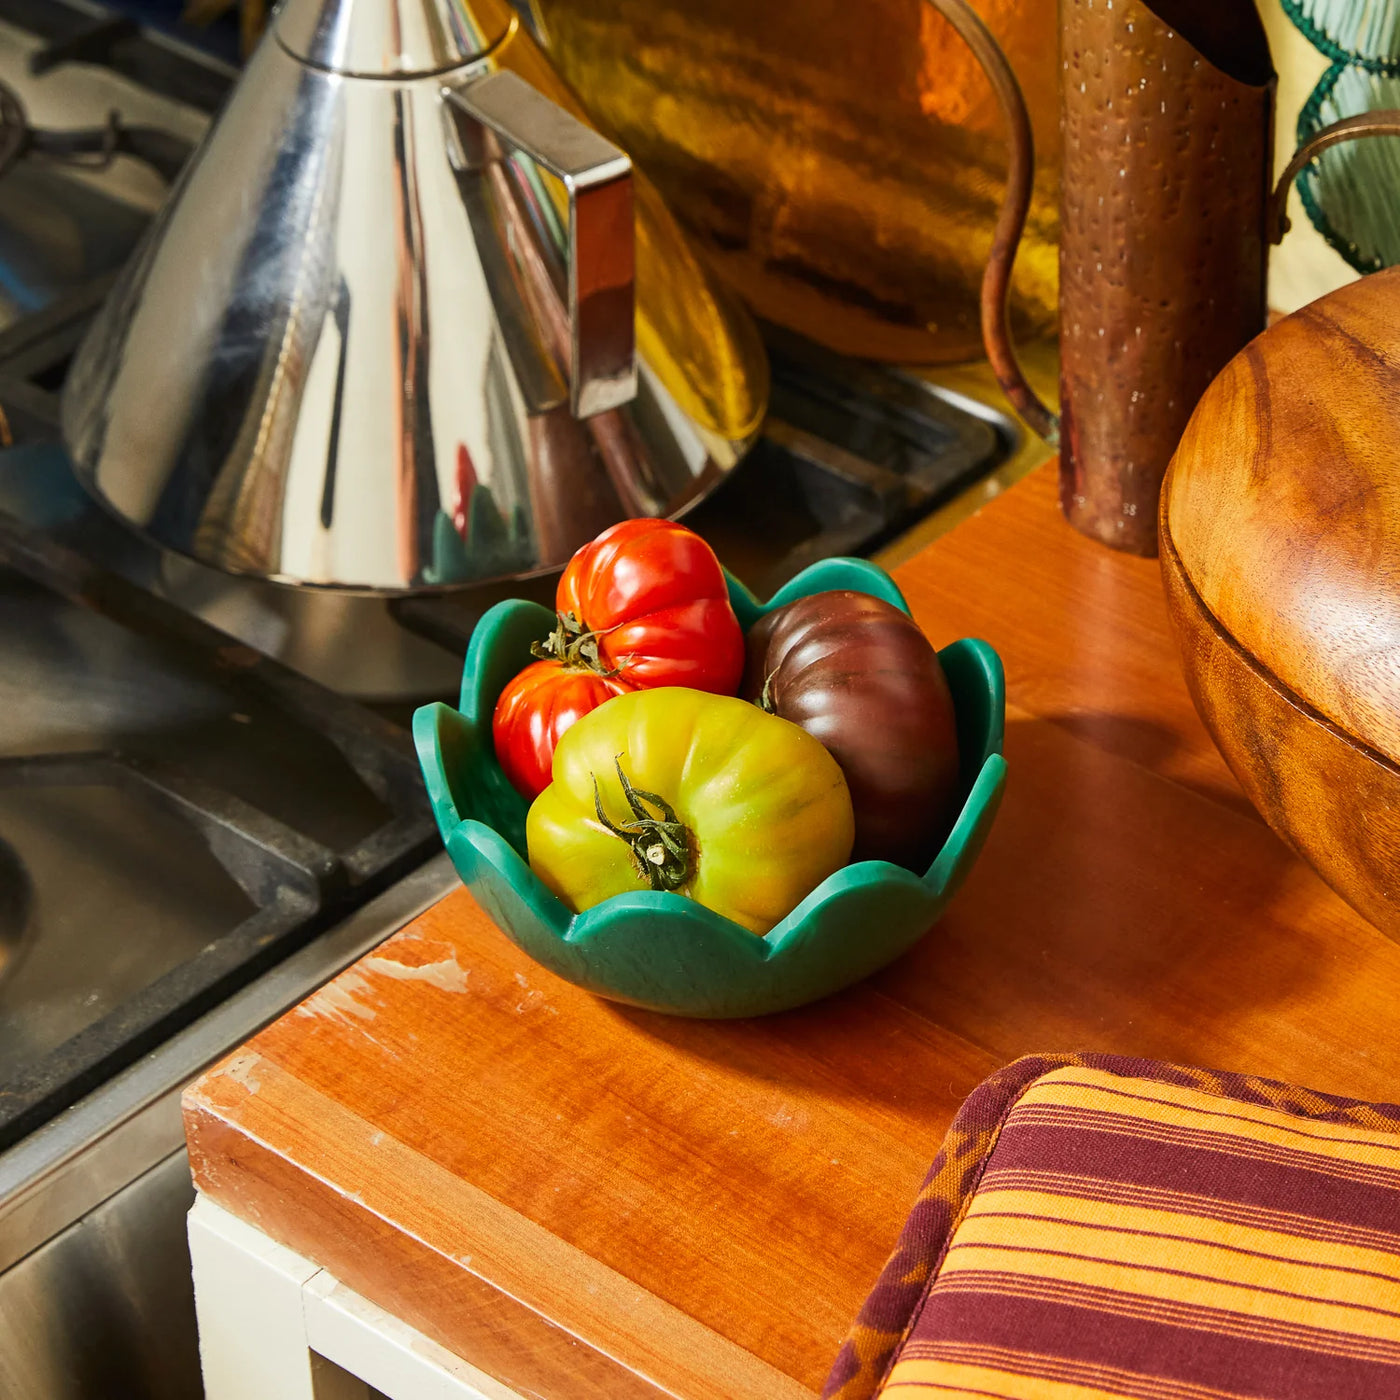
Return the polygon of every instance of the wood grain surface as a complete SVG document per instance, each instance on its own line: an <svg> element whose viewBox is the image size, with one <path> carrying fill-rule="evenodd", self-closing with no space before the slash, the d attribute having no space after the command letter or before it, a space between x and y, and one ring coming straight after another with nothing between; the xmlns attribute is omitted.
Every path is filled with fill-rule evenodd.
<svg viewBox="0 0 1400 1400"><path fill-rule="evenodd" d="M1246 653L1209 612L1187 577L1182 560L1165 532L1161 555L1165 585L1188 684L1199 711L1248 796L1268 821L1345 899L1391 937L1400 938L1400 767L1312 710Z"/></svg>
<svg viewBox="0 0 1400 1400"><path fill-rule="evenodd" d="M1338 290L1275 324L1229 364L1201 401L1176 454L1166 501L1167 527L1191 583L1222 628L1270 674L1335 725L1400 763L1400 471L1396 471L1396 442L1400 419L1400 269L1390 269Z"/></svg>
<svg viewBox="0 0 1400 1400"><path fill-rule="evenodd" d="M1177 666L1155 562L1103 550L1059 519L1053 468L1040 471L901 569L898 579L934 642L981 634L1000 649L1008 671L1008 795L984 855L946 918L915 951L871 981L818 1005L752 1022L697 1023L609 1005L560 982L523 959L463 892L450 896L205 1077L186 1098L196 1183L213 1198L522 1393L540 1396L794 1397L817 1391L960 1101L993 1069L1027 1051L1093 1048L1279 1077L1358 1098L1400 1098L1400 949L1352 912L1256 817L1199 723Z"/></svg>
<svg viewBox="0 0 1400 1400"><path fill-rule="evenodd" d="M1345 287L1277 323L1236 357L1205 394L1177 453L1161 501L1163 573L1193 695L1235 773L1266 819L1348 900L1390 934L1400 939L1400 474L1395 471L1395 438L1400 419L1400 270Z"/></svg>

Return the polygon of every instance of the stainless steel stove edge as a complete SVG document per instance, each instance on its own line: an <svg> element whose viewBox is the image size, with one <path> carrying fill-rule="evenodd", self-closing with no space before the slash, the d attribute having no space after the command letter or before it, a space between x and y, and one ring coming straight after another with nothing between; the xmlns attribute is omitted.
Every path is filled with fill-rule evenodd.
<svg viewBox="0 0 1400 1400"><path fill-rule="evenodd" d="M439 855L35 1132L0 1156L0 1274L9 1269L184 1145L179 1096L185 1085L202 1071L319 987L451 890L458 881L446 856Z"/></svg>

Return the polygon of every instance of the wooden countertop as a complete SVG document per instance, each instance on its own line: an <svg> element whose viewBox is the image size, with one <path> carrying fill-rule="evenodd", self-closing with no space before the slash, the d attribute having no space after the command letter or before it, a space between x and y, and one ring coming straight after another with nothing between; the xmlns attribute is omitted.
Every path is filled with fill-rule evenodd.
<svg viewBox="0 0 1400 1400"><path fill-rule="evenodd" d="M1192 710L1169 638L1156 563L1109 553L1061 523L1049 468L1030 477L897 572L915 614L936 643L979 634L999 648L1008 669L1008 795L987 849L948 915L914 952L868 983L816 1006L752 1022L700 1024L614 1006L561 983L516 952L463 891L443 901L200 1081L186 1097L192 1163L201 1190L477 1365L528 1395L779 1400L815 1392L889 1249L951 1116L977 1081L1027 1051L1095 1049L1279 1077L1345 1096L1400 1098L1400 949L1359 919L1279 842L1246 804Z"/></svg>

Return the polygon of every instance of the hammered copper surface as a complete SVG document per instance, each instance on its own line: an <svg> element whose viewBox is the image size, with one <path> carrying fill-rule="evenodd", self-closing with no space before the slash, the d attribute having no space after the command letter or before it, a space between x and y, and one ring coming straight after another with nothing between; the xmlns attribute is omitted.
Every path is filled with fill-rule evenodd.
<svg viewBox="0 0 1400 1400"><path fill-rule="evenodd" d="M1156 554L1156 505L1163 475L1195 404L1216 373L1265 325L1265 217L1269 191L1273 79L1264 32L1249 0L1061 0L1065 157L1061 204L1061 493L1064 512L1077 529L1116 548L1144 555Z"/></svg>
<svg viewBox="0 0 1400 1400"><path fill-rule="evenodd" d="M979 358L978 292L1007 171L1006 137L999 110L974 56L926 0L766 0L540 0L552 57L596 122L624 147L690 227L705 235L723 273L761 314L847 353L910 362ZM1036 194L1016 269L1012 320L1019 338L1054 331L1056 301L1056 194L1059 149L1055 6L1045 0L978 0L977 8L1005 50L1026 93L1038 148Z"/></svg>

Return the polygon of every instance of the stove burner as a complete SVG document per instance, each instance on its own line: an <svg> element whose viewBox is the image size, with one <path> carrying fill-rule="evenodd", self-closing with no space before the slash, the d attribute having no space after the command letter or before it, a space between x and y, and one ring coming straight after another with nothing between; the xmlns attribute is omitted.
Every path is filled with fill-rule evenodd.
<svg viewBox="0 0 1400 1400"><path fill-rule="evenodd" d="M32 898L32 885L23 863L8 842L0 839L0 980L4 979L15 963L23 945L30 921L30 909Z"/></svg>
<svg viewBox="0 0 1400 1400"><path fill-rule="evenodd" d="M0 755L0 796L19 789L39 800L63 789L84 792L113 791L143 811L154 808L192 832L245 897L246 917L150 980L128 989L105 1014L79 1027L66 1025L65 1039L26 1056L0 1054L0 1152L227 994L421 864L439 844L408 733L388 719L297 675L141 589L101 569L0 509L0 566L155 648L184 688L218 695L233 737L219 740L190 703L177 704L178 721L161 722L150 735L123 721L86 748L33 749L6 733L21 751ZM0 979L28 921L28 878L0 840ZM309 778L348 810L328 813L305 794ZM8 991L27 975L44 939L59 936L57 923L47 923ZM35 871L47 921L53 916L52 888ZM69 622L58 632L57 645L74 647L79 634ZM151 699L160 693L158 676L150 672Z"/></svg>
<svg viewBox="0 0 1400 1400"><path fill-rule="evenodd" d="M10 86L0 83L0 179L22 156L33 155L73 167L104 170L118 153L128 155L150 166L167 183L173 182L192 152L190 143L156 128L124 124L116 111L111 112L104 127L54 130L31 127L19 97Z"/></svg>

